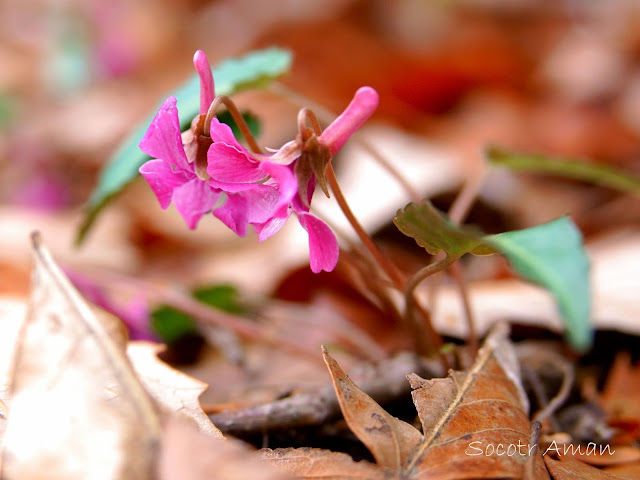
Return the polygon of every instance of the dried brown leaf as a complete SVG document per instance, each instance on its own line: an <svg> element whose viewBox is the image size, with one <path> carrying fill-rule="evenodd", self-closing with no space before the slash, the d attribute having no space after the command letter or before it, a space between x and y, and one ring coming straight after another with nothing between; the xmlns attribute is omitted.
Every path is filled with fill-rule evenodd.
<svg viewBox="0 0 640 480"><path fill-rule="evenodd" d="M170 418L163 430L161 450L157 465L158 480L232 480L241 479L264 480L286 480L290 477L280 472L258 457L256 453L237 441L216 438L199 431L192 423L188 423L176 418Z"/></svg>
<svg viewBox="0 0 640 480"><path fill-rule="evenodd" d="M624 480L624 477L595 468L580 461L569 457L563 457L559 460L553 458L549 455L544 455L544 461L548 469L552 476L553 480Z"/></svg>
<svg viewBox="0 0 640 480"><path fill-rule="evenodd" d="M368 462L364 461L356 462L347 454L327 450L308 448L283 448L274 450L264 449L260 451L262 458L279 469L296 477L306 479L341 480L348 479L367 479L374 480L388 478L383 470Z"/></svg>
<svg viewBox="0 0 640 480"><path fill-rule="evenodd" d="M154 453L160 436L160 425L156 407L138 380L126 356L119 329L112 321L105 322L109 317L96 315L65 277L37 236L33 235L34 266L30 299L25 322L18 337L12 374L8 417L2 454L4 479L134 479L152 479Z"/></svg>
<svg viewBox="0 0 640 480"><path fill-rule="evenodd" d="M323 356L331 375L341 409L349 427L367 447L371 452L379 466L399 473L412 457L415 450L422 440L422 435L412 426L390 415L376 402L368 395L355 385L323 347Z"/></svg>
<svg viewBox="0 0 640 480"><path fill-rule="evenodd" d="M142 341L128 343L127 354L141 382L152 397L162 409L171 414L176 414L194 423L203 432L219 438L223 438L222 434L211 422L202 409L198 397L208 388L207 384L174 369L157 357L158 353L164 349L163 345Z"/></svg>
<svg viewBox="0 0 640 480"><path fill-rule="evenodd" d="M408 424L391 416L356 386L325 351L324 356L331 373L344 416L350 428L371 451L379 465L395 473L396 478L465 479L522 478L526 475L536 479L544 479L548 477L540 452L529 448L531 426L526 413L526 398L520 384L517 359L508 338L508 328L500 324L488 337L473 366L468 372L452 372L448 378L426 381L415 375L409 376L413 391L413 397L423 428L423 435ZM500 454L496 453L499 445L505 451Z"/></svg>

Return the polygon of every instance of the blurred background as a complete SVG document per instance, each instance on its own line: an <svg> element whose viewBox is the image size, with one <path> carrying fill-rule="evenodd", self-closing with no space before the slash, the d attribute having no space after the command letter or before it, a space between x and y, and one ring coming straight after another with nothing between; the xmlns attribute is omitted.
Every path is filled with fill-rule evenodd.
<svg viewBox="0 0 640 480"><path fill-rule="evenodd" d="M28 290L29 263L28 232L38 228L60 262L83 271L115 272L122 275L184 286L229 281L252 293L273 293L292 269L308 272L305 234L297 225L291 225L276 238L259 245L254 237L237 239L220 224L206 217L196 232L188 231L174 209L163 213L146 184L138 182L127 189L98 220L85 245L78 250L71 245L86 202L101 169L119 143L176 87L193 73L192 56L196 49L204 49L212 63L262 47L279 46L294 52L293 68L281 84L336 113L344 108L359 85L371 85L381 93L380 107L361 135L409 178L413 187L445 211L462 185L486 171L482 150L489 145L613 165L640 176L640 3L636 0L288 0L126 0L6 0L0 4L0 293L23 296ZM527 227L570 212L596 251L613 251L618 262L606 272L630 271L638 249L620 250L636 243L640 204L636 197L578 182L492 170L468 219L488 232ZM398 263L408 270L417 269L428 257L390 225L391 216L408 201L408 195L358 145L350 144L336 160L338 173L355 211ZM297 106L270 92L247 92L236 99L263 121L262 145L276 148L295 134ZM604 319L631 317L632 284L627 276L613 289L619 298L605 309ZM482 267L468 266L469 279L493 281L509 275L499 260L486 260ZM316 197L316 208L341 228L348 228L328 202ZM279 289L283 297L297 299L306 294Z"/></svg>

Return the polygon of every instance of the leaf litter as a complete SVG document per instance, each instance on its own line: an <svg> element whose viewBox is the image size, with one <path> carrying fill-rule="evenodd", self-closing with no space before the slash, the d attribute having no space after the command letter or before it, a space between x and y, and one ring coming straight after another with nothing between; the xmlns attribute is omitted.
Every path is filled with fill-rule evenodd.
<svg viewBox="0 0 640 480"><path fill-rule="evenodd" d="M416 478L443 479L466 478L524 478L539 479L548 478L540 450L529 448L532 428L527 414L528 401L521 384L518 361L514 350L508 339L508 329L501 323L488 337L473 366L466 372L451 371L447 379L425 380L414 374L408 376L412 389L412 396L422 427L422 434L417 428L391 415L352 382L333 358L324 350L324 355L344 417L349 427L371 452L379 468L374 478ZM292 449L263 452L263 457L304 478L324 478L325 470L321 468L319 473L308 465L318 465L323 454L332 457L333 453ZM522 445L519 453L508 456L475 454L480 449L486 452L488 445L499 445ZM361 471L371 468L355 462L346 463L342 470L344 478L361 478ZM352 477L350 467L355 471Z"/></svg>

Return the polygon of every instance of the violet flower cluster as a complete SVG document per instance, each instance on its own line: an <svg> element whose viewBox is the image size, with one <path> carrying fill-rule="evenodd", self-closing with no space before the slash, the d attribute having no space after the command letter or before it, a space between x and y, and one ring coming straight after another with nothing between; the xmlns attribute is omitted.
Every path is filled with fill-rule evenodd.
<svg viewBox="0 0 640 480"><path fill-rule="evenodd" d="M245 236L250 225L257 233L259 241L264 241L280 230L291 215L295 215L309 237L310 266L313 272L330 271L337 265L339 250L337 239L327 224L308 212L317 181L326 190L322 173L315 167L320 163L324 167L347 140L372 114L378 103L378 93L370 87L360 88L344 112L319 135L307 129L274 153L267 155L250 152L237 141L229 126L213 118L208 131L204 131L205 118L214 99L214 84L210 66L204 53L198 50L194 57L194 65L200 77L200 115L193 121L191 130L182 134L175 97L169 97L160 108L140 143L140 148L153 158L140 168L140 172L149 184L164 210L173 202L190 229L195 228L201 217L210 212L238 235Z"/></svg>

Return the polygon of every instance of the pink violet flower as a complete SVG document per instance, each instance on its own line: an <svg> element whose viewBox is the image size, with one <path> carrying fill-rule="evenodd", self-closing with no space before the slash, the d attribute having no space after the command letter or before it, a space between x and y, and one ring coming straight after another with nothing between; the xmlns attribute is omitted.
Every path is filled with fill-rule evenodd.
<svg viewBox="0 0 640 480"><path fill-rule="evenodd" d="M193 140L186 150L183 142L175 97L169 97L160 108L139 145L142 151L154 158L143 165L139 170L158 198L161 208L166 209L173 202L190 229L195 229L200 218L214 207L220 198L221 192L210 185L200 172L198 158L207 156L199 153L198 141L202 132L198 130L215 95L213 76L205 53L199 50L194 54L193 63L200 77L201 94L200 99L200 115L193 131Z"/></svg>
<svg viewBox="0 0 640 480"><path fill-rule="evenodd" d="M220 196L220 191L213 188L208 181L202 179L196 174L195 165L188 160L182 141L175 97L169 97L160 108L140 144L141 150L154 158L140 167L139 171L149 184L158 199L162 209L166 209L173 202L190 229L194 229L201 217L215 206Z"/></svg>
<svg viewBox="0 0 640 480"><path fill-rule="evenodd" d="M194 56L194 65L201 79L200 114L193 122L191 130L182 136L175 97L171 97L163 104L140 143L140 148L154 158L141 167L140 171L156 195L162 208L166 209L173 202L189 227L193 229L204 214L212 210L214 215L240 236L245 236L250 224L258 234L260 241L264 241L281 229L291 215L295 213L301 226L307 231L309 239L310 266L313 272L332 271L337 264L339 249L337 239L326 223L309 213L310 204L317 180L327 192L323 171L331 158L370 116L378 105L378 93L370 87L360 88L344 112L332 122L322 134L316 137L309 129L271 155L258 155L250 153L235 138L229 126L213 118L208 132L204 132L204 118L215 96L211 70L205 54L198 50ZM214 209L223 192L226 197L224 204Z"/></svg>
<svg viewBox="0 0 640 480"><path fill-rule="evenodd" d="M306 230L309 236L310 265L313 272L332 271L336 266L339 254L338 240L326 223L309 213L309 209L316 182L315 175L308 173L296 179L295 170L300 161L314 162L318 157L324 166L358 128L371 116L378 103L378 94L372 87L362 87L356 93L353 99L343 113L335 119L319 137L313 135L305 141L300 134L297 139L286 144L272 155L258 159L245 150L222 125L212 126L212 137L216 136L213 145L209 148L207 172L217 187L226 192L238 192L247 185L253 185L267 172L271 179L263 185L268 186L272 179L280 190L280 197L272 215L266 220L241 214L245 205L231 194L225 205L213 213L220 218L239 234L246 232L246 225L239 222L249 222L259 235L259 241L264 241L281 229L291 215L295 213L301 226ZM221 212L229 210L233 210L235 222L233 226L222 218ZM234 195L249 196L249 190ZM265 214L270 210L264 207L260 213ZM305 183L300 189L299 180ZM301 160L306 153L308 158Z"/></svg>

